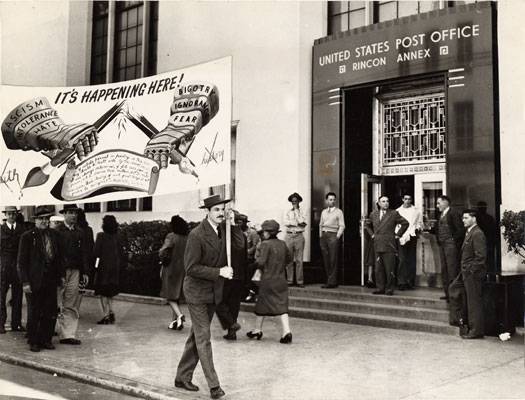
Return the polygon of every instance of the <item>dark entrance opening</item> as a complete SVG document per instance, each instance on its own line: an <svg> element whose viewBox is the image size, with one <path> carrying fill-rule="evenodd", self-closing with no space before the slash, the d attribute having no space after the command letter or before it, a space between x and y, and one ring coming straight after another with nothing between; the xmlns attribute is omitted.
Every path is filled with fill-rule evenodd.
<svg viewBox="0 0 525 400"><path fill-rule="evenodd" d="M345 222L346 226L343 246L343 263L339 263L341 269L339 275L341 283L349 285L361 285L361 250L360 235L361 199L361 174L372 174L373 109L374 87L365 87L363 88L352 88L344 91L344 106L342 138L343 182L341 205L345 215Z"/></svg>

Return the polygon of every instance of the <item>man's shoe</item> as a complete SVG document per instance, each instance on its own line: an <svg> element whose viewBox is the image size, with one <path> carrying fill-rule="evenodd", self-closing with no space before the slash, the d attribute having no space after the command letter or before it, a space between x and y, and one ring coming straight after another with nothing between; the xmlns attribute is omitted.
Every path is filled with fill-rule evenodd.
<svg viewBox="0 0 525 400"><path fill-rule="evenodd" d="M224 396L225 394L225 393L219 385L218 387L212 388L210 390L210 395L212 399L218 399Z"/></svg>
<svg viewBox="0 0 525 400"><path fill-rule="evenodd" d="M44 349L50 350L54 350L56 348L51 342L47 342L42 344L41 345L40 347Z"/></svg>
<svg viewBox="0 0 525 400"><path fill-rule="evenodd" d="M81 343L82 342L78 339L74 338L65 338L67 339L63 339L59 340L59 343L63 344L76 345L80 345Z"/></svg>
<svg viewBox="0 0 525 400"><path fill-rule="evenodd" d="M2 324L2 326L0 326L0 334L5 334L6 332L5 328Z"/></svg>
<svg viewBox="0 0 525 400"><path fill-rule="evenodd" d="M365 284L366 287L369 288L376 288L376 286L374 282L370 280L368 280Z"/></svg>
<svg viewBox="0 0 525 400"><path fill-rule="evenodd" d="M178 388L182 388L189 391L199 391L199 387L195 385L190 381L181 381L175 380L174 385Z"/></svg>
<svg viewBox="0 0 525 400"><path fill-rule="evenodd" d="M375 290L377 291L373 291L372 294L374 295L378 295L385 294L385 291L383 290Z"/></svg>
<svg viewBox="0 0 525 400"><path fill-rule="evenodd" d="M236 332L233 330L229 329L227 334L223 336L224 339L233 341L236 340L237 340Z"/></svg>
<svg viewBox="0 0 525 400"><path fill-rule="evenodd" d="M385 294L388 296L392 296L394 294L393 290L388 290L384 292L386 293Z"/></svg>
<svg viewBox="0 0 525 400"><path fill-rule="evenodd" d="M41 350L40 346L36 344L31 344L30 347L30 351L35 352L40 352Z"/></svg>
<svg viewBox="0 0 525 400"><path fill-rule="evenodd" d="M404 284L400 284L399 286L398 284L398 289L399 291L403 291L408 290L408 285Z"/></svg>
<svg viewBox="0 0 525 400"><path fill-rule="evenodd" d="M16 326L12 327L12 331L19 332L26 332L26 328L20 325L18 326Z"/></svg>
<svg viewBox="0 0 525 400"><path fill-rule="evenodd" d="M477 334L469 333L465 335L460 336L464 339L479 339L484 338L484 335L480 334Z"/></svg>

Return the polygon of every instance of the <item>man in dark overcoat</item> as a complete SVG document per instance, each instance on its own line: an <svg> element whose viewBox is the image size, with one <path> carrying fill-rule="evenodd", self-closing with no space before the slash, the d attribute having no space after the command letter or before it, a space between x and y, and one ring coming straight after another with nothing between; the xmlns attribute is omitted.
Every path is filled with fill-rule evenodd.
<svg viewBox="0 0 525 400"><path fill-rule="evenodd" d="M375 270L376 282L378 290L374 291L373 294L380 294L393 295L395 284L395 274L397 250L396 238L402 236L409 226L409 222L396 211L389 209L389 197L382 195L378 201L379 210L374 210L370 215L366 228L373 241L375 256ZM397 225L400 225L400 229L396 232Z"/></svg>
<svg viewBox="0 0 525 400"><path fill-rule="evenodd" d="M3 211L6 217L6 222L0 226L0 334L6 333L5 326L7 315L6 298L9 287L11 287L11 325L12 331L26 331L21 322L22 312L22 286L17 273L17 260L20 237L25 230L23 225L16 222L18 212L16 207L12 206L7 206Z"/></svg>
<svg viewBox="0 0 525 400"><path fill-rule="evenodd" d="M461 273L453 282L450 287L450 302L451 324L456 317L460 321L458 325L468 327L468 331L462 332L461 336L465 339L471 339L482 338L484 335L484 320L482 294L482 286L487 270L487 251L485 235L477 224L477 211L469 209L464 211L463 216L463 222L466 229L466 234L461 249L460 259L461 261Z"/></svg>
<svg viewBox="0 0 525 400"><path fill-rule="evenodd" d="M205 199L202 208L207 209L207 216L199 225L190 232L187 242L184 259L186 275L184 281L183 288L192 322L192 326L177 371L175 379L175 386L191 391L199 391L198 387L191 382L196 365L200 361L202 368L210 390L211 398L217 399L225 395L220 385L213 361L210 326L216 307L222 299L224 279L233 279L233 269L227 265L226 236L225 225L221 224L225 218L225 205L229 200L222 199L218 194Z"/></svg>
<svg viewBox="0 0 525 400"><path fill-rule="evenodd" d="M31 318L28 324L28 341L31 351L37 352L43 349L55 349L51 341L55 325L57 309L57 287L63 283L64 274L61 243L58 234L53 230L49 229L49 219L53 212L47 206L40 206L36 208L34 228L22 234L20 241L18 257L18 271L23 287L23 291L28 295Z"/></svg>
<svg viewBox="0 0 525 400"><path fill-rule="evenodd" d="M451 202L450 198L445 195L440 195L437 200L437 207L440 211L440 215L436 224L434 232L435 232L440 251L441 270L444 290L445 294L441 299L449 301L449 287L452 282L458 275L460 271L459 266L459 254L464 236L464 229L460 213L450 206Z"/></svg>
<svg viewBox="0 0 525 400"><path fill-rule="evenodd" d="M237 320L239 314L244 282L246 278L247 258L247 244L245 236L241 228L241 224L248 217L243 214L235 213L235 225L231 226L231 265L233 269L233 279L224 281L222 301L217 305L216 312L222 327L228 332L222 337L227 340L237 340L236 333L241 327Z"/></svg>

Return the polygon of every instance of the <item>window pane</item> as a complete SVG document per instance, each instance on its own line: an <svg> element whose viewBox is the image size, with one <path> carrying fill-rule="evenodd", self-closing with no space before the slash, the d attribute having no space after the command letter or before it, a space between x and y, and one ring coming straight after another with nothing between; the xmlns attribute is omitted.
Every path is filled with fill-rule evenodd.
<svg viewBox="0 0 525 400"><path fill-rule="evenodd" d="M348 11L348 2L339 1L335 1L333 2L329 2L329 4L331 8L331 15L339 14L344 12Z"/></svg>
<svg viewBox="0 0 525 400"><path fill-rule="evenodd" d="M390 3L380 4L379 7L379 22L390 20L397 18L397 4L394 2L388 2Z"/></svg>
<svg viewBox="0 0 525 400"><path fill-rule="evenodd" d="M132 28L127 31L127 47L134 46L137 44L136 37L137 33L137 29L136 28Z"/></svg>
<svg viewBox="0 0 525 400"><path fill-rule="evenodd" d="M360 9L362 10L358 10L350 12L350 20L349 24L351 29L360 27L365 25L366 24L365 17L365 9Z"/></svg>
<svg viewBox="0 0 525 400"><path fill-rule="evenodd" d="M142 25L139 25L136 30L137 34L137 44L142 44Z"/></svg>
<svg viewBox="0 0 525 400"><path fill-rule="evenodd" d="M135 71L135 66L126 68L126 80L134 79L136 78Z"/></svg>
<svg viewBox="0 0 525 400"><path fill-rule="evenodd" d="M361 9L365 7L365 2L363 1L350 1L349 8L351 10Z"/></svg>
<svg viewBox="0 0 525 400"><path fill-rule="evenodd" d="M136 56L136 48L134 47L132 48L128 48L126 52L127 55L126 60L126 65L135 65L137 61Z"/></svg>
<svg viewBox="0 0 525 400"><path fill-rule="evenodd" d="M123 31L118 34L119 35L117 47L120 49L122 49L126 47L127 45L127 31Z"/></svg>
<svg viewBox="0 0 525 400"><path fill-rule="evenodd" d="M137 17L138 11L137 13L137 8L132 8L134 9L129 10L128 21L128 25L129 27L136 26L137 24Z"/></svg>
<svg viewBox="0 0 525 400"><path fill-rule="evenodd" d="M119 20L118 29L121 30L125 29L127 26L127 14L126 12L122 12L120 15Z"/></svg>
<svg viewBox="0 0 525 400"><path fill-rule="evenodd" d="M118 65L123 66L127 65L126 64L126 50L124 49L119 52L119 56Z"/></svg>
<svg viewBox="0 0 525 400"><path fill-rule="evenodd" d="M398 4L399 5L398 10L398 18L406 16L418 14L418 2L414 1L399 1Z"/></svg>
<svg viewBox="0 0 525 400"><path fill-rule="evenodd" d="M419 1L419 12L421 13L428 12L434 10L439 9L439 1Z"/></svg>
<svg viewBox="0 0 525 400"><path fill-rule="evenodd" d="M348 30L348 14L341 14L343 15L339 15L332 17L332 34L339 32L342 32Z"/></svg>

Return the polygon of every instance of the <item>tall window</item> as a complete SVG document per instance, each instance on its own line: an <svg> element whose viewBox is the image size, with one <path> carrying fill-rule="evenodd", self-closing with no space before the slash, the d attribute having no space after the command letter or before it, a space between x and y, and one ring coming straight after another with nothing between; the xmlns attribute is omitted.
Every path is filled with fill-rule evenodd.
<svg viewBox="0 0 525 400"><path fill-rule="evenodd" d="M365 8L365 1L348 1L344 2L340 1L328 2L329 24L329 33L333 33L345 31L349 29L352 29L366 25Z"/></svg>
<svg viewBox="0 0 525 400"><path fill-rule="evenodd" d="M91 84L100 84L106 82L107 47L108 37L108 1L95 1L93 4L93 18L92 41L91 68L90 80Z"/></svg>
<svg viewBox="0 0 525 400"><path fill-rule="evenodd" d="M92 45L90 83L98 84L128 80L156 74L157 63L158 19L158 2L140 1L93 1L93 8ZM86 203L86 211L96 212L105 211L152 211L152 197L138 199L132 199L108 202L105 206L98 203ZM145 44L147 51L142 51Z"/></svg>
<svg viewBox="0 0 525 400"><path fill-rule="evenodd" d="M374 18L375 22L381 22L394 19L416 14L430 11L439 8L439 1L379 1L375 3Z"/></svg>

